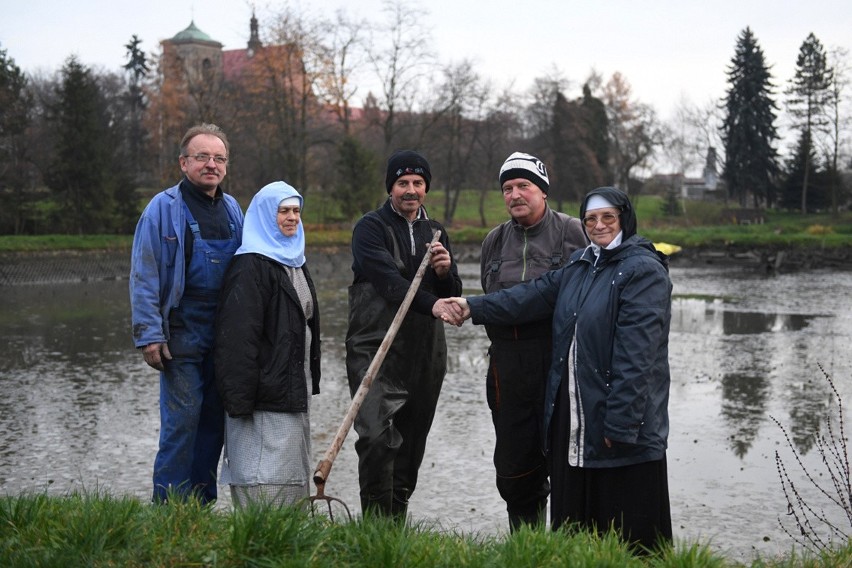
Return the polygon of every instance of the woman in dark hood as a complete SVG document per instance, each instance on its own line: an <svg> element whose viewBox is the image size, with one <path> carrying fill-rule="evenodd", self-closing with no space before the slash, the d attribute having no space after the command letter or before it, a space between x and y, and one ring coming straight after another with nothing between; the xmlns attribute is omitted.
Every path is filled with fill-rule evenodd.
<svg viewBox="0 0 852 568"><path fill-rule="evenodd" d="M482 296L452 299L475 324L523 323L553 316L553 356L546 386L543 447L549 458L551 481L551 523L554 530L570 523L605 533L611 526L640 553L671 543L672 533L666 467L669 386L668 344L672 288L665 255L657 252L650 241L636 234L636 214L627 196L617 188L603 187L587 193L580 210L584 228L592 244L575 252L565 267L509 289Z"/></svg>

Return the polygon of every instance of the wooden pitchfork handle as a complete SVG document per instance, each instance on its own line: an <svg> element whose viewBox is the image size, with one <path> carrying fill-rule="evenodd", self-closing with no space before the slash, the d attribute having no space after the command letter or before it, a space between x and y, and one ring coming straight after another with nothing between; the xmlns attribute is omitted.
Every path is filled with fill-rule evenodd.
<svg viewBox="0 0 852 568"><path fill-rule="evenodd" d="M317 488L318 495L323 495L324 486L336 457L339 452L378 370L382 363L399 329L419 286L432 255L432 245L437 242L441 234L441 230L436 230L419 267L403 301L400 306L382 342L368 368L352 400L349 408L330 446L319 463L313 476L313 480Z"/></svg>

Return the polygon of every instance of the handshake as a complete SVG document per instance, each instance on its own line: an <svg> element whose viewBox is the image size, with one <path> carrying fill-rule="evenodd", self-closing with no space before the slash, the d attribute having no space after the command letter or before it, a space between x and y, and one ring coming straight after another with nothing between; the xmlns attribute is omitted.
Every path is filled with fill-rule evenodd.
<svg viewBox="0 0 852 568"><path fill-rule="evenodd" d="M471 317L471 312L467 300L462 297L451 297L437 300L432 309L433 316L447 323L457 326L461 326L463 322Z"/></svg>

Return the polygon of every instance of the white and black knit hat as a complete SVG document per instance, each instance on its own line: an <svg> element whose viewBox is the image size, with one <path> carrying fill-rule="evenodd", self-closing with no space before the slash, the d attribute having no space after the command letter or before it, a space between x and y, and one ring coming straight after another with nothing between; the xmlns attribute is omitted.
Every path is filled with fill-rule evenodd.
<svg viewBox="0 0 852 568"><path fill-rule="evenodd" d="M499 182L501 187L506 180L521 178L529 180L535 184L546 194L549 188L549 179L546 167L542 161L531 155L520 152L514 152L506 159L501 168L499 178Z"/></svg>

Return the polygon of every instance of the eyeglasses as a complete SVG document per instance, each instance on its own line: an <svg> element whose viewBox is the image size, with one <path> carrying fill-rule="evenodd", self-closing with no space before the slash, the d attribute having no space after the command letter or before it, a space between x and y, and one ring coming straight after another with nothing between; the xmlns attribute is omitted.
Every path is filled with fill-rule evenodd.
<svg viewBox="0 0 852 568"><path fill-rule="evenodd" d="M228 160L227 156L204 154L206 153L202 153L194 155L185 155L184 157L193 159L197 162L205 164L212 158L217 165L223 165L227 164Z"/></svg>
<svg viewBox="0 0 852 568"><path fill-rule="evenodd" d="M584 217L582 221L586 228L590 229L595 227L599 221L606 225L611 225L615 223L618 219L618 215L611 213L605 213L599 217L594 216Z"/></svg>

